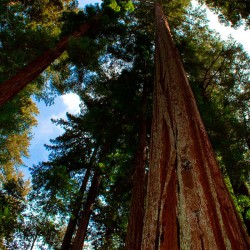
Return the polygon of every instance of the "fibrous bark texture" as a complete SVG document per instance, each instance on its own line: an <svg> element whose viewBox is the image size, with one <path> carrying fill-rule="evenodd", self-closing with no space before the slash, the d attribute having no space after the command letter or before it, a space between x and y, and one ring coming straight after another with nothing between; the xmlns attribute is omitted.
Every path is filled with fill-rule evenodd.
<svg viewBox="0 0 250 250"><path fill-rule="evenodd" d="M29 83L36 79L39 75L41 73L56 59L65 51L69 43L69 39L73 37L77 38L85 34L93 25L89 23L84 23L80 28L71 34L71 35L64 38L60 41L54 49L49 49L40 56L35 59L21 70L17 74L6 81L0 85L0 107L6 102L16 95L20 91Z"/></svg>
<svg viewBox="0 0 250 250"><path fill-rule="evenodd" d="M150 249L169 249L173 250L177 249L188 250L193 249L226 250L249 249L249 239L238 216L220 171L212 148L202 121L193 95L177 51L174 46L168 25L160 5L156 3L156 54L155 59L156 65L153 119L150 158L150 165L146 203L146 208L143 233L143 241L141 249L145 250Z"/></svg>

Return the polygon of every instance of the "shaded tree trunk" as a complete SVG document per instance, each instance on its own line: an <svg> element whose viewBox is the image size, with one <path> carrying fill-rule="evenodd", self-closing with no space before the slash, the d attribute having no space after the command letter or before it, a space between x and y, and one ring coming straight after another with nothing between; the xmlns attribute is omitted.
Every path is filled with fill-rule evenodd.
<svg viewBox="0 0 250 250"><path fill-rule="evenodd" d="M153 118L150 159L150 166L146 202L146 209L144 223L142 249L173 249L209 249L213 250L218 249L222 250L235 249L250 249L249 239L243 227L225 184L198 110L195 100L176 49L175 49L168 25L160 5L156 4L155 8L156 20L156 53L155 57L156 69Z"/></svg>
<svg viewBox="0 0 250 250"><path fill-rule="evenodd" d="M38 233L36 233L32 241L32 244L30 250L33 250L34 247L38 236Z"/></svg>
<svg viewBox="0 0 250 250"><path fill-rule="evenodd" d="M97 172L99 171L95 171L92 181L90 189L88 195L84 210L77 230L76 235L74 239L73 244L71 249L74 250L82 250L84 242L85 236L86 238L87 229L89 222L90 217L92 212L92 208L96 198L98 194L98 189L100 184L101 178L100 174Z"/></svg>
<svg viewBox="0 0 250 250"><path fill-rule="evenodd" d="M90 176L91 169L90 166L87 170L83 180L80 188L79 193L74 203L74 207L72 212L71 215L70 219L68 223L67 229L64 236L61 248L61 250L69 250L74 232L76 227L77 221L79 218L79 213L81 209L82 205L82 202L85 190Z"/></svg>
<svg viewBox="0 0 250 250"><path fill-rule="evenodd" d="M94 27L94 22L88 22L81 25L78 30L77 30L70 35L60 40L57 45L54 49L49 49L40 56L35 59L17 73L17 74L6 81L0 84L0 107L9 100L22 90L27 84L36 79L39 75L41 73L56 59L65 51L69 43L70 38L76 38L81 36L85 34L89 30Z"/></svg>
<svg viewBox="0 0 250 250"><path fill-rule="evenodd" d="M142 233L144 213L145 184L145 176L146 154L146 145L147 125L146 114L147 88L145 82L144 86L142 100L142 111L140 125L139 138L137 150L135 158L135 168L133 178L133 184L131 201L129 221L126 238L125 249L132 250L130 249L137 250L141 249Z"/></svg>

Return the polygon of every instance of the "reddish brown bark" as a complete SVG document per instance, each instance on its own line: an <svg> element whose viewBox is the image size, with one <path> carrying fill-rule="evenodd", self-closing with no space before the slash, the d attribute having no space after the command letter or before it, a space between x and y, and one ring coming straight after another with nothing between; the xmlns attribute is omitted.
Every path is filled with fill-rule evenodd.
<svg viewBox="0 0 250 250"><path fill-rule="evenodd" d="M146 154L146 138L147 132L146 109L146 101L147 93L145 83L143 91L142 102L142 111L138 145L135 160L135 169L133 177L133 183L131 203L129 220L127 232L126 239L125 249L129 250L131 249L136 250L140 250L141 248L142 235L144 212L145 185L145 176Z"/></svg>
<svg viewBox="0 0 250 250"><path fill-rule="evenodd" d="M152 129L149 176L148 183L142 247L143 250L152 249L209 249L213 250L218 249L250 249L249 239L242 225L225 184L203 124L194 98L177 51L174 46L168 25L160 5L156 3L156 54L155 59L156 65L153 120Z"/></svg>
<svg viewBox="0 0 250 250"><path fill-rule="evenodd" d="M76 235L74 239L73 244L71 249L74 250L82 250L84 244L84 240L86 236L88 224L89 224L89 220L92 212L92 207L98 194L98 190L101 179L101 177L97 171L94 174L91 184L91 186L88 195L85 207L77 230Z"/></svg>
<svg viewBox="0 0 250 250"><path fill-rule="evenodd" d="M69 250L74 232L76 227L77 221L79 218L79 213L81 209L82 205L82 202L84 194L90 175L90 169L92 168L88 168L85 175L80 188L79 193L74 203L74 208L71 214L70 220L69 220L68 224L67 229L64 236L61 248L61 250Z"/></svg>
<svg viewBox="0 0 250 250"><path fill-rule="evenodd" d="M85 34L88 30L92 28L94 23L93 22L89 22L81 25L78 30L77 30L70 35L62 39L57 45L54 49L49 49L26 66L15 75L6 81L0 84L0 107L2 105L13 97L29 83L34 80L56 59L65 51L71 38L76 38L81 36Z"/></svg>

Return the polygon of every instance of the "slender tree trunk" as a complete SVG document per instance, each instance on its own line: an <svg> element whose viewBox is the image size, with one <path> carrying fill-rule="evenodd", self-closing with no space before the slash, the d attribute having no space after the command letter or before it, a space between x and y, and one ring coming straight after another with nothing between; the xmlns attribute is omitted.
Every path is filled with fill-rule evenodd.
<svg viewBox="0 0 250 250"><path fill-rule="evenodd" d="M156 65L153 120L150 159L150 166L146 202L146 208L143 232L142 250L153 249L180 249L185 250L196 249L223 250L236 249L242 250L250 248L249 239L243 227L225 184L199 113L192 91L190 87L177 51L174 46L168 25L160 5L156 3L156 52L155 59Z"/></svg>
<svg viewBox="0 0 250 250"><path fill-rule="evenodd" d="M30 250L34 250L33 249L35 245L35 243L37 239L38 235L38 233L36 233L34 238L32 242L32 244Z"/></svg>
<svg viewBox="0 0 250 250"><path fill-rule="evenodd" d="M87 170L81 185L78 196L75 201L74 203L74 207L69 221L68 224L66 232L62 243L61 250L69 250L74 232L76 227L77 221L79 217L79 213L81 209L82 205L82 202L85 190L90 176L91 169L90 166Z"/></svg>
<svg viewBox="0 0 250 250"><path fill-rule="evenodd" d="M65 51L69 43L70 38L75 38L79 37L83 35L94 26L92 22L88 22L81 25L78 30L77 30L70 35L62 39L57 45L54 49L49 49L26 66L15 75L6 81L0 84L0 106L1 106L13 97L29 83L34 80L56 59Z"/></svg>
<svg viewBox="0 0 250 250"><path fill-rule="evenodd" d="M74 239L73 244L71 249L74 250L82 250L84 242L84 240L86 236L87 229L89 221L92 211L92 207L98 194L98 189L100 184L101 178L100 173L99 175L98 171L95 171L92 181L90 189L88 195L85 207L83 213L82 217L80 220L80 222L77 230L76 235Z"/></svg>
<svg viewBox="0 0 250 250"><path fill-rule="evenodd" d="M134 250L141 250L142 234L143 223L144 213L144 209L145 187L145 176L146 154L146 138L147 132L146 109L146 103L147 99L146 82L144 85L142 100L142 111L140 124L139 139L137 150L135 158L135 169L133 177L133 183L131 203L130 210L129 222L127 231L125 249L129 250L133 249Z"/></svg>

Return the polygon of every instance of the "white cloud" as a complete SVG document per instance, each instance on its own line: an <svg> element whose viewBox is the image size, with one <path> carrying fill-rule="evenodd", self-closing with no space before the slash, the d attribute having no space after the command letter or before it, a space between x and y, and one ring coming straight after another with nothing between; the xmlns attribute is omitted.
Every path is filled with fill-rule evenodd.
<svg viewBox="0 0 250 250"><path fill-rule="evenodd" d="M59 126L57 126L51 122L51 119L58 119L62 118L65 119L66 117L66 113L68 112L72 114L76 114L80 112L80 99L78 95L71 93L63 95L64 96L57 97L53 106L45 106L44 104L40 104L40 113L37 118L38 122L38 126L33 129L34 136L32 142L32 144L46 143L50 140L48 139L54 138L60 134L62 134L64 130Z"/></svg>
<svg viewBox="0 0 250 250"><path fill-rule="evenodd" d="M76 114L80 112L80 99L78 95L73 93L68 93L70 94L66 94L60 97L60 100L61 98L63 102L65 106L66 106L65 111L70 113L72 114Z"/></svg>
<svg viewBox="0 0 250 250"><path fill-rule="evenodd" d="M57 111L56 113L54 112L50 117L50 119L58 119L62 118L64 119L66 118L66 114L67 112L71 114L76 114L80 112L80 100L79 96L73 93L69 93L61 96L56 99L55 104L61 108L55 110Z"/></svg>

